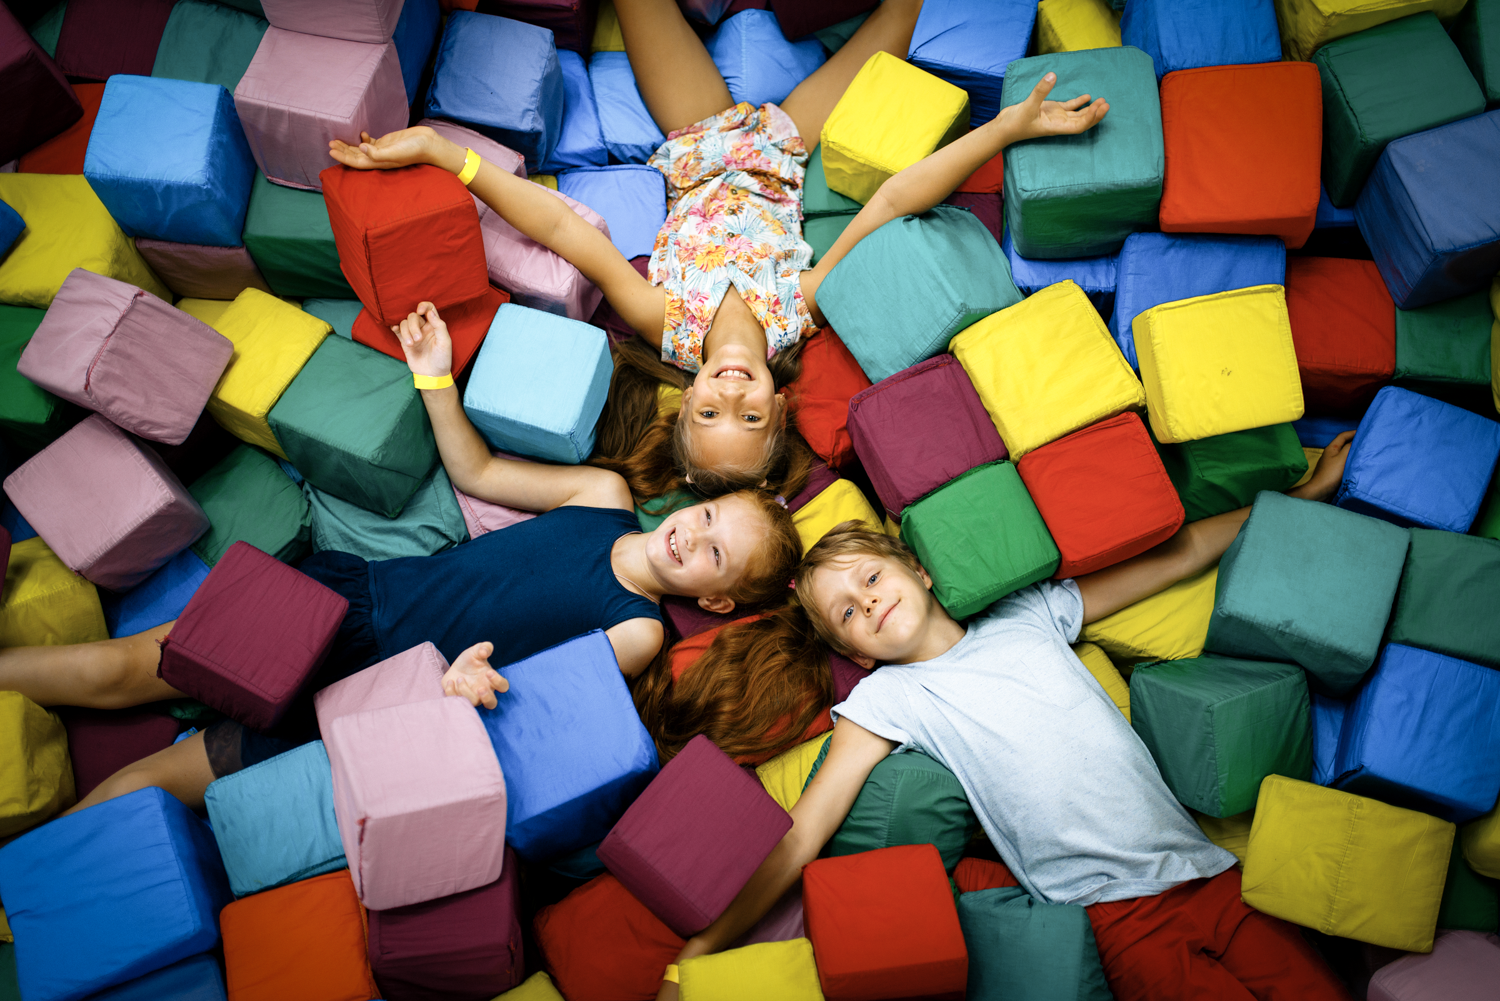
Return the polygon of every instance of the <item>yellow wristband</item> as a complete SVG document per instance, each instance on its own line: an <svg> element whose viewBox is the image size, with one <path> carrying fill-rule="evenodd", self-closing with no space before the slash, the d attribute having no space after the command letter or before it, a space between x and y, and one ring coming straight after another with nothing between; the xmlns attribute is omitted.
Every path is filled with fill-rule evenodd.
<svg viewBox="0 0 1500 1001"><path fill-rule="evenodd" d="M482 161L480 155L470 148L466 148L466 159L463 167L456 177L465 185L469 185L476 175Z"/></svg>
<svg viewBox="0 0 1500 1001"><path fill-rule="evenodd" d="M436 390L454 386L454 380L451 373L441 376L429 376L413 373L413 379L415 387L420 390Z"/></svg>
<svg viewBox="0 0 1500 1001"><path fill-rule="evenodd" d="M679 966L676 964L671 964L667 966L662 978L663 981L675 983L680 983L679 974Z"/></svg>

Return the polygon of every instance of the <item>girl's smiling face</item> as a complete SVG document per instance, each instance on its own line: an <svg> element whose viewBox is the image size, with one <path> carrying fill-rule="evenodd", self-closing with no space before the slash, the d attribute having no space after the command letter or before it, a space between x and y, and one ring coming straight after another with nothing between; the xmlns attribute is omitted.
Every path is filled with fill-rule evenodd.
<svg viewBox="0 0 1500 1001"><path fill-rule="evenodd" d="M715 468L751 469L763 461L773 429L785 420L785 397L776 391L773 378L764 357L741 345L731 343L719 347L712 353L684 393L680 420L688 421L695 461L700 465Z"/></svg>
<svg viewBox="0 0 1500 1001"><path fill-rule="evenodd" d="M675 511L648 537L645 553L652 572L667 593L727 602L728 608L710 608L714 611L730 611L735 603L724 596L731 592L765 540L767 525L753 502L739 494L724 497Z"/></svg>

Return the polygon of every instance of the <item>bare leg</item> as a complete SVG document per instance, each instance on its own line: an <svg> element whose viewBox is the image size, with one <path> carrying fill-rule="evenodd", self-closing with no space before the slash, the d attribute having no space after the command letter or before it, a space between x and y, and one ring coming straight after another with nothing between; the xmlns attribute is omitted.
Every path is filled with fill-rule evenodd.
<svg viewBox="0 0 1500 1001"><path fill-rule="evenodd" d="M132 636L74 645L22 647L0 650L0 690L17 691L42 706L66 705L105 709L124 708L184 695L156 676L159 659L158 639L170 632L171 622Z"/></svg>
<svg viewBox="0 0 1500 1001"><path fill-rule="evenodd" d="M884 51L902 59L906 58L916 22L922 7L922 0L885 0L870 15L850 39L821 67L796 87L780 106L796 124L809 152L817 146L824 123L860 69L875 52Z"/></svg>
<svg viewBox="0 0 1500 1001"><path fill-rule="evenodd" d="M616 8L629 60L646 107L661 130L666 134L690 125L730 108L734 103L719 70L673 0L616 0Z"/></svg>
<svg viewBox="0 0 1500 1001"><path fill-rule="evenodd" d="M65 815L150 786L160 787L193 809L203 809L205 790L215 777L210 767L204 743L204 734L199 732L165 749L121 769L92 790L87 796L61 815Z"/></svg>

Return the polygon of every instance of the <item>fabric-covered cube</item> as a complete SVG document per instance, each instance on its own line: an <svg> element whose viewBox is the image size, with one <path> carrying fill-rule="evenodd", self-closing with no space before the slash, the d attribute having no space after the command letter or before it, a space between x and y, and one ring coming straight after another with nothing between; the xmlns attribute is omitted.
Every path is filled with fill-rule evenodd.
<svg viewBox="0 0 1500 1001"><path fill-rule="evenodd" d="M558 192L599 213L607 224L607 233L616 247L627 258L651 255L658 232L666 220L667 210L664 175L654 167L625 164L621 165L570 169L558 175Z"/></svg>
<svg viewBox="0 0 1500 1001"><path fill-rule="evenodd" d="M21 356L16 370L39 386L71 402L97 412L127 431L167 444L181 444L191 432L235 349L232 343L205 324L135 286L77 268L64 283Z"/></svg>
<svg viewBox="0 0 1500 1001"><path fill-rule="evenodd" d="M1018 289L1025 295L1031 295L1049 286L1069 279L1082 288L1101 315L1107 316L1112 313L1117 277L1117 255L1061 260L1034 260L1022 257L1016 250L1007 230L1001 242L1002 249L1006 255L1012 277Z"/></svg>
<svg viewBox="0 0 1500 1001"><path fill-rule="evenodd" d="M1305 781L1311 771L1310 703L1305 673L1297 665L1212 657L1137 666L1131 677L1132 725L1155 760L1168 787L1182 804L1216 818L1228 817L1254 808L1262 780L1271 773Z"/></svg>
<svg viewBox="0 0 1500 1001"><path fill-rule="evenodd" d="M7 647L75 644L105 639L109 636L95 585L71 571L39 536L12 543L5 571L5 586L0 598L0 643Z"/></svg>
<svg viewBox="0 0 1500 1001"><path fill-rule="evenodd" d="M1036 17L1037 51L1041 54L1117 46L1121 44L1120 20L1122 15L1112 9L1109 0L1041 0L1037 7Z"/></svg>
<svg viewBox="0 0 1500 1001"><path fill-rule="evenodd" d="M663 968L673 961L685 943L610 875L604 874L579 887L559 902L541 910L534 919L535 943L561 992L571 1001L618 1001L623 998L651 999L660 986Z"/></svg>
<svg viewBox="0 0 1500 1001"><path fill-rule="evenodd" d="M576 52L558 50L557 55L563 82L564 108L557 140L548 158L542 165L543 171L554 172L580 166L602 166L608 163L608 150L604 143L598 108L584 58Z"/></svg>
<svg viewBox="0 0 1500 1001"><path fill-rule="evenodd" d="M1500 618L1493 615L1493 596L1500 592L1500 541L1414 527L1388 636L1391 642L1424 648L1500 669Z"/></svg>
<svg viewBox="0 0 1500 1001"><path fill-rule="evenodd" d="M83 116L66 129L22 156L17 163L17 172L51 174L82 174L90 134L102 100L105 83L74 83L72 89L83 109Z"/></svg>
<svg viewBox="0 0 1500 1001"><path fill-rule="evenodd" d="M444 12L437 0L411 0L403 4L392 39L398 53L408 104L415 102L424 71L437 40Z"/></svg>
<svg viewBox="0 0 1500 1001"><path fill-rule="evenodd" d="M290 0L259 0L266 17L273 26L290 31L360 42L383 43L392 37L403 6L401 0L324 0L313 6Z"/></svg>
<svg viewBox="0 0 1500 1001"><path fill-rule="evenodd" d="M1176 443L1295 420L1303 416L1304 406L1296 354L1282 287L1258 286L1167 303L1137 314L1132 325L1152 431L1158 442Z"/></svg>
<svg viewBox="0 0 1500 1001"><path fill-rule="evenodd" d="M1398 387L1382 388L1362 420L1346 461L1344 477L1334 502L1342 507L1401 524L1465 533L1474 522L1500 456L1500 423Z"/></svg>
<svg viewBox="0 0 1500 1001"><path fill-rule="evenodd" d="M999 113L1002 84L1008 64L1025 56L1037 11L1031 0L1001 0L976 6L959 0L936 0L924 4L913 32L907 58L911 64L965 90L969 96L971 122L977 126L993 119Z"/></svg>
<svg viewBox="0 0 1500 1001"><path fill-rule="evenodd" d="M1131 721L1131 715L1128 684L1102 647L1090 642L1074 643L1071 648L1080 661L1098 683L1127 721Z"/></svg>
<svg viewBox="0 0 1500 1001"><path fill-rule="evenodd" d="M320 690L314 697L320 727L329 727L336 718L357 713L445 698L441 680L450 665L432 643L427 642L384 660Z"/></svg>
<svg viewBox="0 0 1500 1001"><path fill-rule="evenodd" d="M866 14L877 5L871 0L771 0L770 5L786 37L800 38L810 34L818 34L821 40L827 38L830 51L835 51L850 36ZM837 30L845 21L854 21L854 26L841 31Z"/></svg>
<svg viewBox="0 0 1500 1001"><path fill-rule="evenodd" d="M812 945L808 939L800 937L784 941L764 942L730 949L719 953L699 956L683 962L680 973L681 995L684 999L722 999L747 996L775 998L779 1001L820 1001L824 996L821 990Z"/></svg>
<svg viewBox="0 0 1500 1001"><path fill-rule="evenodd" d="M552 30L558 49L568 49L578 53L588 52L595 24L596 5L588 0L486 0L486 9L498 15L514 18ZM453 3L454 8L470 6L464 3Z"/></svg>
<svg viewBox="0 0 1500 1001"><path fill-rule="evenodd" d="M1004 150L1004 199L1007 226L1018 251L1025 257L1043 259L1087 257L1116 252L1130 233L1156 227L1165 169L1162 133L1162 110L1150 57L1132 46L1040 55L1017 61L1008 67L1001 108L1023 102L1046 71L1056 72L1058 82L1049 99L1063 101L1086 93L1110 96L1111 114L1086 134L1016 142Z"/></svg>
<svg viewBox="0 0 1500 1001"><path fill-rule="evenodd" d="M184 0L175 5L164 29L151 72L152 77L192 81L222 86L232 93L251 61L268 26L266 21L250 12L229 9L222 5L201 0Z"/></svg>
<svg viewBox="0 0 1500 1001"><path fill-rule="evenodd" d="M245 542L283 562L296 563L310 551L310 507L301 489L272 458L249 446L241 444L193 483L190 491L209 518L211 529L194 544L192 551L209 567L216 565L236 542Z"/></svg>
<svg viewBox="0 0 1500 1001"><path fill-rule="evenodd" d="M149 75L166 24L173 6L173 0L81 0L66 7L54 54L60 68L71 76L103 81L117 74Z"/></svg>
<svg viewBox="0 0 1500 1001"><path fill-rule="evenodd" d="M1161 113L1167 166L1160 208L1162 232L1261 234L1279 236L1290 248L1301 248L1314 228L1319 200L1319 170L1322 135L1321 92L1317 70L1311 63L1281 62L1269 0L1247 0L1228 9L1263 8L1271 57L1266 60L1239 59L1215 60L1259 65L1215 65L1169 73L1161 82ZM1186 24L1218 29L1219 8L1199 12ZM1160 18L1167 0L1146 7ZM1221 109L1222 114L1207 116L1201 113L1206 105Z"/></svg>
<svg viewBox="0 0 1500 1001"><path fill-rule="evenodd" d="M1371 261L1336 258L1296 257L1288 259L1285 286L1288 315L1307 407L1314 412L1337 413L1358 412L1368 405L1380 387L1391 378L1396 363L1396 312L1377 268Z"/></svg>
<svg viewBox="0 0 1500 1001"><path fill-rule="evenodd" d="M858 487L850 480L838 479L793 513L793 521L803 545L804 554L808 551L828 532L845 521L859 521L872 530L881 530L882 521Z"/></svg>
<svg viewBox="0 0 1500 1001"><path fill-rule="evenodd" d="M817 956L818 972L824 995L831 1001L864 1001L892 997L962 998L965 992L968 958L953 896L935 848L930 845L909 845L812 862L803 869L804 904L808 935Z"/></svg>
<svg viewBox="0 0 1500 1001"><path fill-rule="evenodd" d="M886 179L964 134L970 119L969 97L964 91L887 52L875 52L860 69L826 119L820 136L825 174L829 188L864 204Z"/></svg>
<svg viewBox="0 0 1500 1001"><path fill-rule="evenodd" d="M1260 490L1285 491L1295 485L1308 471L1308 463L1292 424L1283 423L1179 443L1158 445L1158 453L1184 507L1187 523L1250 505Z"/></svg>
<svg viewBox="0 0 1500 1001"><path fill-rule="evenodd" d="M613 368L606 335L588 324L512 304L500 306L476 363L464 396L464 410L492 447L554 462L579 463L593 450L595 425L605 401ZM566 368L555 365L559 356L571 359Z"/></svg>
<svg viewBox="0 0 1500 1001"><path fill-rule="evenodd" d="M344 597L242 541L228 551L193 596L164 643L160 676L175 688L254 729L267 729L280 719L304 684L326 655L349 604Z"/></svg>
<svg viewBox="0 0 1500 1001"><path fill-rule="evenodd" d="M785 810L790 810L801 796L815 766L826 757L825 747L832 738L828 735L823 735L798 745L757 766L756 775L762 785L775 802Z"/></svg>
<svg viewBox="0 0 1500 1001"><path fill-rule="evenodd" d="M102 600L106 624L111 637L131 636L171 621L178 617L209 572L209 567L190 549L179 553L140 584L123 594L107 593Z"/></svg>
<svg viewBox="0 0 1500 1001"><path fill-rule="evenodd" d="M15 835L46 820L75 802L74 775L70 764L68 736L58 715L45 709L18 692L0 692L0 746L5 749L0 759L0 838Z"/></svg>
<svg viewBox="0 0 1500 1001"><path fill-rule="evenodd" d="M335 819L332 778L328 755L322 741L315 741L210 782L204 800L234 896L242 897L348 867Z"/></svg>
<svg viewBox="0 0 1500 1001"><path fill-rule="evenodd" d="M774 14L768 10L749 9L739 12L721 22L716 31L705 40L705 45L736 103L746 102L756 107L766 103L781 104L794 88L822 65L826 57L822 45L814 39L790 41L783 34Z"/></svg>
<svg viewBox="0 0 1500 1001"><path fill-rule="evenodd" d="M1245 0L1207 5L1184 5L1168 0L1144 0L1127 6L1119 24L1122 44L1139 48L1152 57L1157 76L1198 67L1216 67L1276 63L1283 57L1273 0ZM1283 112L1295 112L1294 108L1283 105Z"/></svg>
<svg viewBox="0 0 1500 1001"><path fill-rule="evenodd" d="M1262 782L1245 862L1241 889L1244 901L1260 911L1330 934L1405 951L1430 951L1454 833L1453 825L1432 816L1274 774Z"/></svg>
<svg viewBox="0 0 1500 1001"><path fill-rule="evenodd" d="M954 338L949 347L967 372L1013 459L1096 421L1145 405L1148 398L1083 291L1072 281L1061 282L1037 293L1018 304L988 316Z"/></svg>
<svg viewBox="0 0 1500 1001"><path fill-rule="evenodd" d="M1275 0L1285 56L1289 59L1309 59L1319 47L1332 40L1378 25L1430 10L1446 21L1454 17L1464 5L1460 0L1354 0L1318 0L1308 5L1293 0Z"/></svg>
<svg viewBox="0 0 1500 1001"><path fill-rule="evenodd" d="M1017 464L1018 472L1060 552L1062 560L1055 574L1059 579L1081 576L1140 554L1173 535L1184 524L1184 509L1140 417L1128 411L1094 424L1027 453Z"/></svg>
<svg viewBox="0 0 1500 1001"><path fill-rule="evenodd" d="M0 157L8 162L35 148L73 125L83 114L80 102L64 76L64 72L30 35L17 17L7 8L0 16L0 85L12 98L5 112L3 137L0 141Z"/></svg>
<svg viewBox="0 0 1500 1001"><path fill-rule="evenodd" d="M619 162L644 164L665 140L665 136L651 117L639 93L627 54L622 52L597 52L590 61L589 77L598 111L603 140L610 155Z"/></svg>
<svg viewBox="0 0 1500 1001"><path fill-rule="evenodd" d="M227 996L218 962L212 953L202 953L183 960L90 997L90 1001L155 1001L160 998L182 998L194 1001L226 1001Z"/></svg>
<svg viewBox="0 0 1500 1001"><path fill-rule="evenodd" d="M1399 383L1428 395L1452 397L1452 402L1462 403L1473 399L1488 402L1492 382L1491 333L1495 322L1487 289L1414 310L1395 310L1395 378Z"/></svg>
<svg viewBox="0 0 1500 1001"><path fill-rule="evenodd" d="M101 586L121 591L138 583L208 530L208 520L201 508L153 450L139 444L100 415L92 415L10 475L3 484L6 494L69 568ZM97 493L100 482L109 484L109 503L101 505Z"/></svg>
<svg viewBox="0 0 1500 1001"><path fill-rule="evenodd" d="M1500 975L1500 946L1493 935L1470 930L1438 933L1429 955L1406 955L1382 967L1370 978L1368 1001L1453 1001L1484 998Z"/></svg>
<svg viewBox="0 0 1500 1001"><path fill-rule="evenodd" d="M268 292L272 291L244 245L232 247L216 247L168 242L141 237L136 239L136 247L148 264L176 295L193 298L231 300L246 288L256 288Z"/></svg>
<svg viewBox="0 0 1500 1001"><path fill-rule="evenodd" d="M16 967L22 996L39 1001L78 999L210 949L218 939L218 911L231 897L211 830L177 799L160 788L147 787L60 819L10 842L0 853L0 893L4 894L6 917L17 938Z"/></svg>
<svg viewBox="0 0 1500 1001"><path fill-rule="evenodd" d="M303 484L303 490L311 509L313 551L332 550L350 553L371 561L411 556L428 556L469 539L465 521L445 470L439 465L419 486L397 517L392 519Z"/></svg>
<svg viewBox="0 0 1500 1001"><path fill-rule="evenodd" d="M340 267L339 256L324 197L319 192L298 190L269 182L264 174L257 172L247 211L243 236L245 246L272 292L284 296L307 296L345 299L356 298Z"/></svg>
<svg viewBox="0 0 1500 1001"><path fill-rule="evenodd" d="M1052 575L1059 565L1060 554L1012 462L995 462L973 469L908 507L901 519L901 538L913 549L934 581L934 592L953 618L967 619L1013 591Z"/></svg>
<svg viewBox="0 0 1500 1001"><path fill-rule="evenodd" d="M972 468L1007 457L1006 449L966 373L953 355L942 354L889 377L849 400L848 430L862 464L887 511L897 516L915 501Z"/></svg>
<svg viewBox="0 0 1500 1001"><path fill-rule="evenodd" d="M541 860L564 854L601 839L659 769L655 745L637 715L607 637L597 629L499 670L513 686L496 708L479 711L506 778L508 810L505 835L522 859Z"/></svg>
<svg viewBox="0 0 1500 1001"><path fill-rule="evenodd" d="M23 219L7 204L0 202L0 255L6 254L19 237L26 227Z"/></svg>
<svg viewBox="0 0 1500 1001"><path fill-rule="evenodd" d="M1262 491L1241 531L1220 561L1214 610L1206 646L1212 652L1247 658L1299 662L1325 691L1340 697L1351 690L1374 663L1405 559L1409 533L1392 525L1324 504ZM1307 552L1320 553L1316 562L1305 559Z"/></svg>
<svg viewBox="0 0 1500 1001"><path fill-rule="evenodd" d="M76 409L18 373L16 369L20 355L46 315L45 309L0 305L0 429L9 441L27 450L40 450L61 434L81 416Z"/></svg>
<svg viewBox="0 0 1500 1001"><path fill-rule="evenodd" d="M802 371L800 376L786 387L790 412L795 414L798 430L818 457L834 468L845 468L854 458L854 449L848 428L850 402L857 395L870 387L871 383L857 361L832 328L826 327L803 340L801 352Z"/></svg>
<svg viewBox="0 0 1500 1001"><path fill-rule="evenodd" d="M1348 706L1346 701L1314 693L1311 697L1311 731L1313 762L1310 780L1319 785L1330 785L1337 776L1334 766L1339 740Z"/></svg>
<svg viewBox="0 0 1500 1001"><path fill-rule="evenodd" d="M1011 997L1068 998L1077 1001L1110 1001L1113 997L1108 987L1087 910L1080 906L1042 903L1016 885L964 893L958 898L958 914L969 956L968 992L970 997Z"/></svg>
<svg viewBox="0 0 1500 1001"><path fill-rule="evenodd" d="M338 139L357 145L362 131L377 137L407 126L408 110L398 53L388 39L380 43L343 40L272 27L267 30L249 66L234 91L234 102L257 166L271 181L297 188L321 190L319 173L329 165L329 140Z"/></svg>
<svg viewBox="0 0 1500 1001"><path fill-rule="evenodd" d="M1098 645L1116 662L1129 663L1151 660L1173 660L1195 658L1202 653L1214 605L1218 568L1211 568L1179 582L1160 592L1086 625L1079 639Z"/></svg>
<svg viewBox="0 0 1500 1001"><path fill-rule="evenodd" d="M1475 0L1466 5L1452 29L1452 35L1469 68L1484 91L1488 105L1493 108L1500 100L1500 10L1492 0Z"/></svg>

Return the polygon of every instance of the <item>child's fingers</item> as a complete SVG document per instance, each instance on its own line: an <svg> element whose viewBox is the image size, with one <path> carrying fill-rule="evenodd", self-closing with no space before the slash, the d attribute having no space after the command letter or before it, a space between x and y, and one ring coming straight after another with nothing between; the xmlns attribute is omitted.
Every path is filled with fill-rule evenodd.
<svg viewBox="0 0 1500 1001"><path fill-rule="evenodd" d="M1035 86L1032 92L1031 99L1038 102L1045 99L1054 87L1057 80L1055 73L1048 71Z"/></svg>
<svg viewBox="0 0 1500 1001"><path fill-rule="evenodd" d="M489 679L490 685L495 692L503 693L508 691L509 687L508 680L491 669L489 675Z"/></svg>
<svg viewBox="0 0 1500 1001"><path fill-rule="evenodd" d="M1325 451L1325 453L1330 452L1337 453L1343 451L1352 441L1356 433L1353 429L1341 433L1333 440Z"/></svg>
<svg viewBox="0 0 1500 1001"><path fill-rule="evenodd" d="M1091 99L1091 95L1085 94L1060 103L1062 108L1068 111L1075 111L1089 103Z"/></svg>

